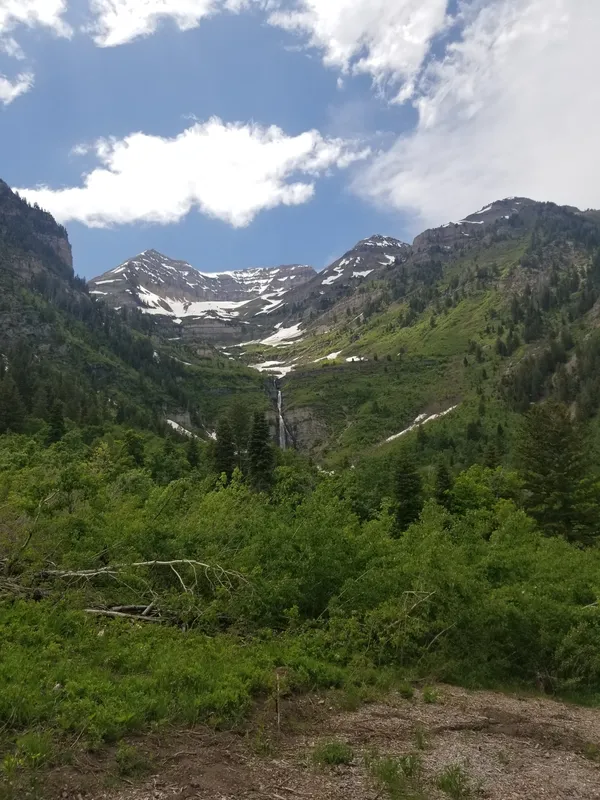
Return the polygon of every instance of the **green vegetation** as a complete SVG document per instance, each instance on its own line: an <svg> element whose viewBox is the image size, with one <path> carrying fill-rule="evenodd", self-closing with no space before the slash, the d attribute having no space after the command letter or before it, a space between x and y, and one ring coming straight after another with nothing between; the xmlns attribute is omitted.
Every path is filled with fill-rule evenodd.
<svg viewBox="0 0 600 800"><path fill-rule="evenodd" d="M22 796L20 778L60 759L67 748L116 746L118 772L135 776L146 771L145 756L126 737L171 724L241 725L259 696L278 706L283 674L286 692L333 688L349 709L393 686L408 700L414 683L454 682L466 685L540 688L593 704L600 703L600 479L597 456L600 335L589 330L600 288L599 226L553 206L542 208L529 226L515 220L507 234L493 231L446 255L436 243L409 265L396 264L367 290L339 299L351 303L318 344L333 350L352 345L368 361L312 364L292 374L285 385L287 413L308 407L328 425L311 450L329 458L329 470L294 450L282 452L272 445L264 380L207 348L203 356L157 338L152 321L131 312L113 312L91 299L62 262L24 275L0 271L0 760L7 796ZM370 758L369 770L392 799L424 796L420 755L410 753L397 758ZM0 257L13 264L19 247L42 260L50 221L26 205L23 224L12 237L0 229ZM462 767L447 768L437 785L452 798L467 798L475 791ZM319 764L349 763L354 756L346 744L330 741L313 754ZM429 407L441 412L454 405L453 413L382 445ZM175 418L187 422L203 439L178 436ZM311 337L288 348L294 358L316 345ZM438 702L437 690L424 685L422 702ZM425 735L416 732L416 749L427 747Z"/></svg>
<svg viewBox="0 0 600 800"><path fill-rule="evenodd" d="M327 742L321 743L315 747L312 754L312 758L315 763L322 765L346 765L351 764L354 758L354 754L352 749L347 743L338 741Z"/></svg>
<svg viewBox="0 0 600 800"><path fill-rule="evenodd" d="M367 769L379 787L390 800L425 800L426 797L422 773L422 759L418 753L410 753L399 757L383 756L374 753L367 755L366 760Z"/></svg>
<svg viewBox="0 0 600 800"><path fill-rule="evenodd" d="M437 782L438 787L453 800L467 800L475 795L470 778L464 768L460 765L449 765L439 776Z"/></svg>

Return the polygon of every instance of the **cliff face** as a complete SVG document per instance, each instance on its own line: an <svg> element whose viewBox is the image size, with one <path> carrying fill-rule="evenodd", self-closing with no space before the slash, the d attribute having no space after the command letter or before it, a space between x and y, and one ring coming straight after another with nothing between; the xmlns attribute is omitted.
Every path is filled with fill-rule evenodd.
<svg viewBox="0 0 600 800"><path fill-rule="evenodd" d="M73 265L71 248L65 229L55 221L51 215L37 207L31 206L12 191L6 183L0 180L0 268L24 278L29 278L42 272L50 272L60 278L68 279L73 277Z"/></svg>

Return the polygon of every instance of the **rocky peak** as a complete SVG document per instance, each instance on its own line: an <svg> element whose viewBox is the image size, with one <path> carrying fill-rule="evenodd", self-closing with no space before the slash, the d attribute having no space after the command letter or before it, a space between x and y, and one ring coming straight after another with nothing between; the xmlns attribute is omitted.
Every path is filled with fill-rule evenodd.
<svg viewBox="0 0 600 800"><path fill-rule="evenodd" d="M256 268L217 273L202 273L187 262L173 259L152 249L127 260L117 267L90 281L90 293L103 298L113 306L136 305L144 312L177 318L206 316L223 319L239 318L243 307L257 300L252 306L254 313L277 302L292 288L308 281L316 274L312 267L304 265L285 265L276 267Z"/></svg>
<svg viewBox="0 0 600 800"><path fill-rule="evenodd" d="M541 204L527 198L511 197L496 201L471 214L457 222L449 222L437 228L427 230L415 238L413 245L414 250L418 252L433 245L446 250L451 250L458 246L466 246L474 239L478 240L492 229L496 230L503 226L509 226L509 220L516 215L529 218Z"/></svg>
<svg viewBox="0 0 600 800"><path fill-rule="evenodd" d="M73 266L71 249L65 229L55 221L52 216L35 205L32 206L10 189L4 181L0 180L0 255L5 258L16 273L27 275L47 270L53 272L60 277L68 279L73 277Z"/></svg>
<svg viewBox="0 0 600 800"><path fill-rule="evenodd" d="M360 241L349 251L319 274L321 286L330 286L338 282L344 284L350 281L361 281L389 266L405 259L410 249L409 245L397 239L377 234Z"/></svg>

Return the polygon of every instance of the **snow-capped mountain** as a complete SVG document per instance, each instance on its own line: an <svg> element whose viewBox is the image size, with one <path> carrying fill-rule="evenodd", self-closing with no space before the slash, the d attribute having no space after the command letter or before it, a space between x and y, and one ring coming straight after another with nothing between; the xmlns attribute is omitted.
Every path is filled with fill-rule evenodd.
<svg viewBox="0 0 600 800"><path fill-rule="evenodd" d="M360 280L376 274L384 268L396 263L401 263L405 260L410 249L410 245L394 238L380 235L374 235L357 243L353 248L319 274L321 286L330 286L338 282L344 283Z"/></svg>
<svg viewBox="0 0 600 800"><path fill-rule="evenodd" d="M154 250L148 250L89 282L91 295L104 298L113 307L136 306L146 313L168 317L176 321L190 318L226 321L254 315L278 307L291 288L305 283L317 274L311 266L293 265L270 268L258 268L210 274L200 272L187 262L174 260Z"/></svg>

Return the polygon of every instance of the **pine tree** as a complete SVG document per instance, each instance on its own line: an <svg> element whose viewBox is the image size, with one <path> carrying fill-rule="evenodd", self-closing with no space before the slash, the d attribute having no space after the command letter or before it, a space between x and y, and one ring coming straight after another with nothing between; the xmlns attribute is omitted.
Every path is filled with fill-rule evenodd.
<svg viewBox="0 0 600 800"><path fill-rule="evenodd" d="M186 455L188 462L193 469L195 469L199 466L200 462L200 453L197 438L193 437L189 439L186 449Z"/></svg>
<svg viewBox="0 0 600 800"><path fill-rule="evenodd" d="M133 461L136 466L144 466L145 454L144 440L139 434L132 430L127 430L124 437L125 447L127 454Z"/></svg>
<svg viewBox="0 0 600 800"><path fill-rule="evenodd" d="M48 445L52 444L61 440L65 433L64 407L61 401L54 399L51 404L48 417L49 427L47 442Z"/></svg>
<svg viewBox="0 0 600 800"><path fill-rule="evenodd" d="M216 432L215 457L215 468L220 475L225 473L228 479L230 479L236 466L235 455L235 450L230 422L227 417L223 417L218 423Z"/></svg>
<svg viewBox="0 0 600 800"><path fill-rule="evenodd" d="M586 477L587 471L584 446L579 427L572 421L569 409L564 405L553 401L534 406L524 417L517 442L517 453L527 495L525 504L528 511L536 520L544 532L549 535L561 535L571 541L588 544L597 535L594 521L597 516L597 500L593 486Z"/></svg>
<svg viewBox="0 0 600 800"><path fill-rule="evenodd" d="M247 455L247 451L250 429L250 415L246 405L241 402L236 402L231 407L228 416L231 427L236 463L240 470L244 471L246 467Z"/></svg>
<svg viewBox="0 0 600 800"><path fill-rule="evenodd" d="M0 382L0 434L8 432L19 432L22 428L25 417L25 410L23 402L12 376L8 373Z"/></svg>
<svg viewBox="0 0 600 800"><path fill-rule="evenodd" d="M274 454L270 441L269 428L266 416L262 413L256 412L253 419L248 451L249 475L252 486L258 491L266 491L272 486L274 466Z"/></svg>
<svg viewBox="0 0 600 800"><path fill-rule="evenodd" d="M422 479L413 461L407 455L402 455L397 462L395 467L394 486L395 498L397 502L396 519L399 531L403 531L418 518L423 506L422 485Z"/></svg>
<svg viewBox="0 0 600 800"><path fill-rule="evenodd" d="M449 494L453 485L452 477L447 465L444 461L437 463L435 479L435 498L438 503L443 506L447 506L449 503Z"/></svg>

